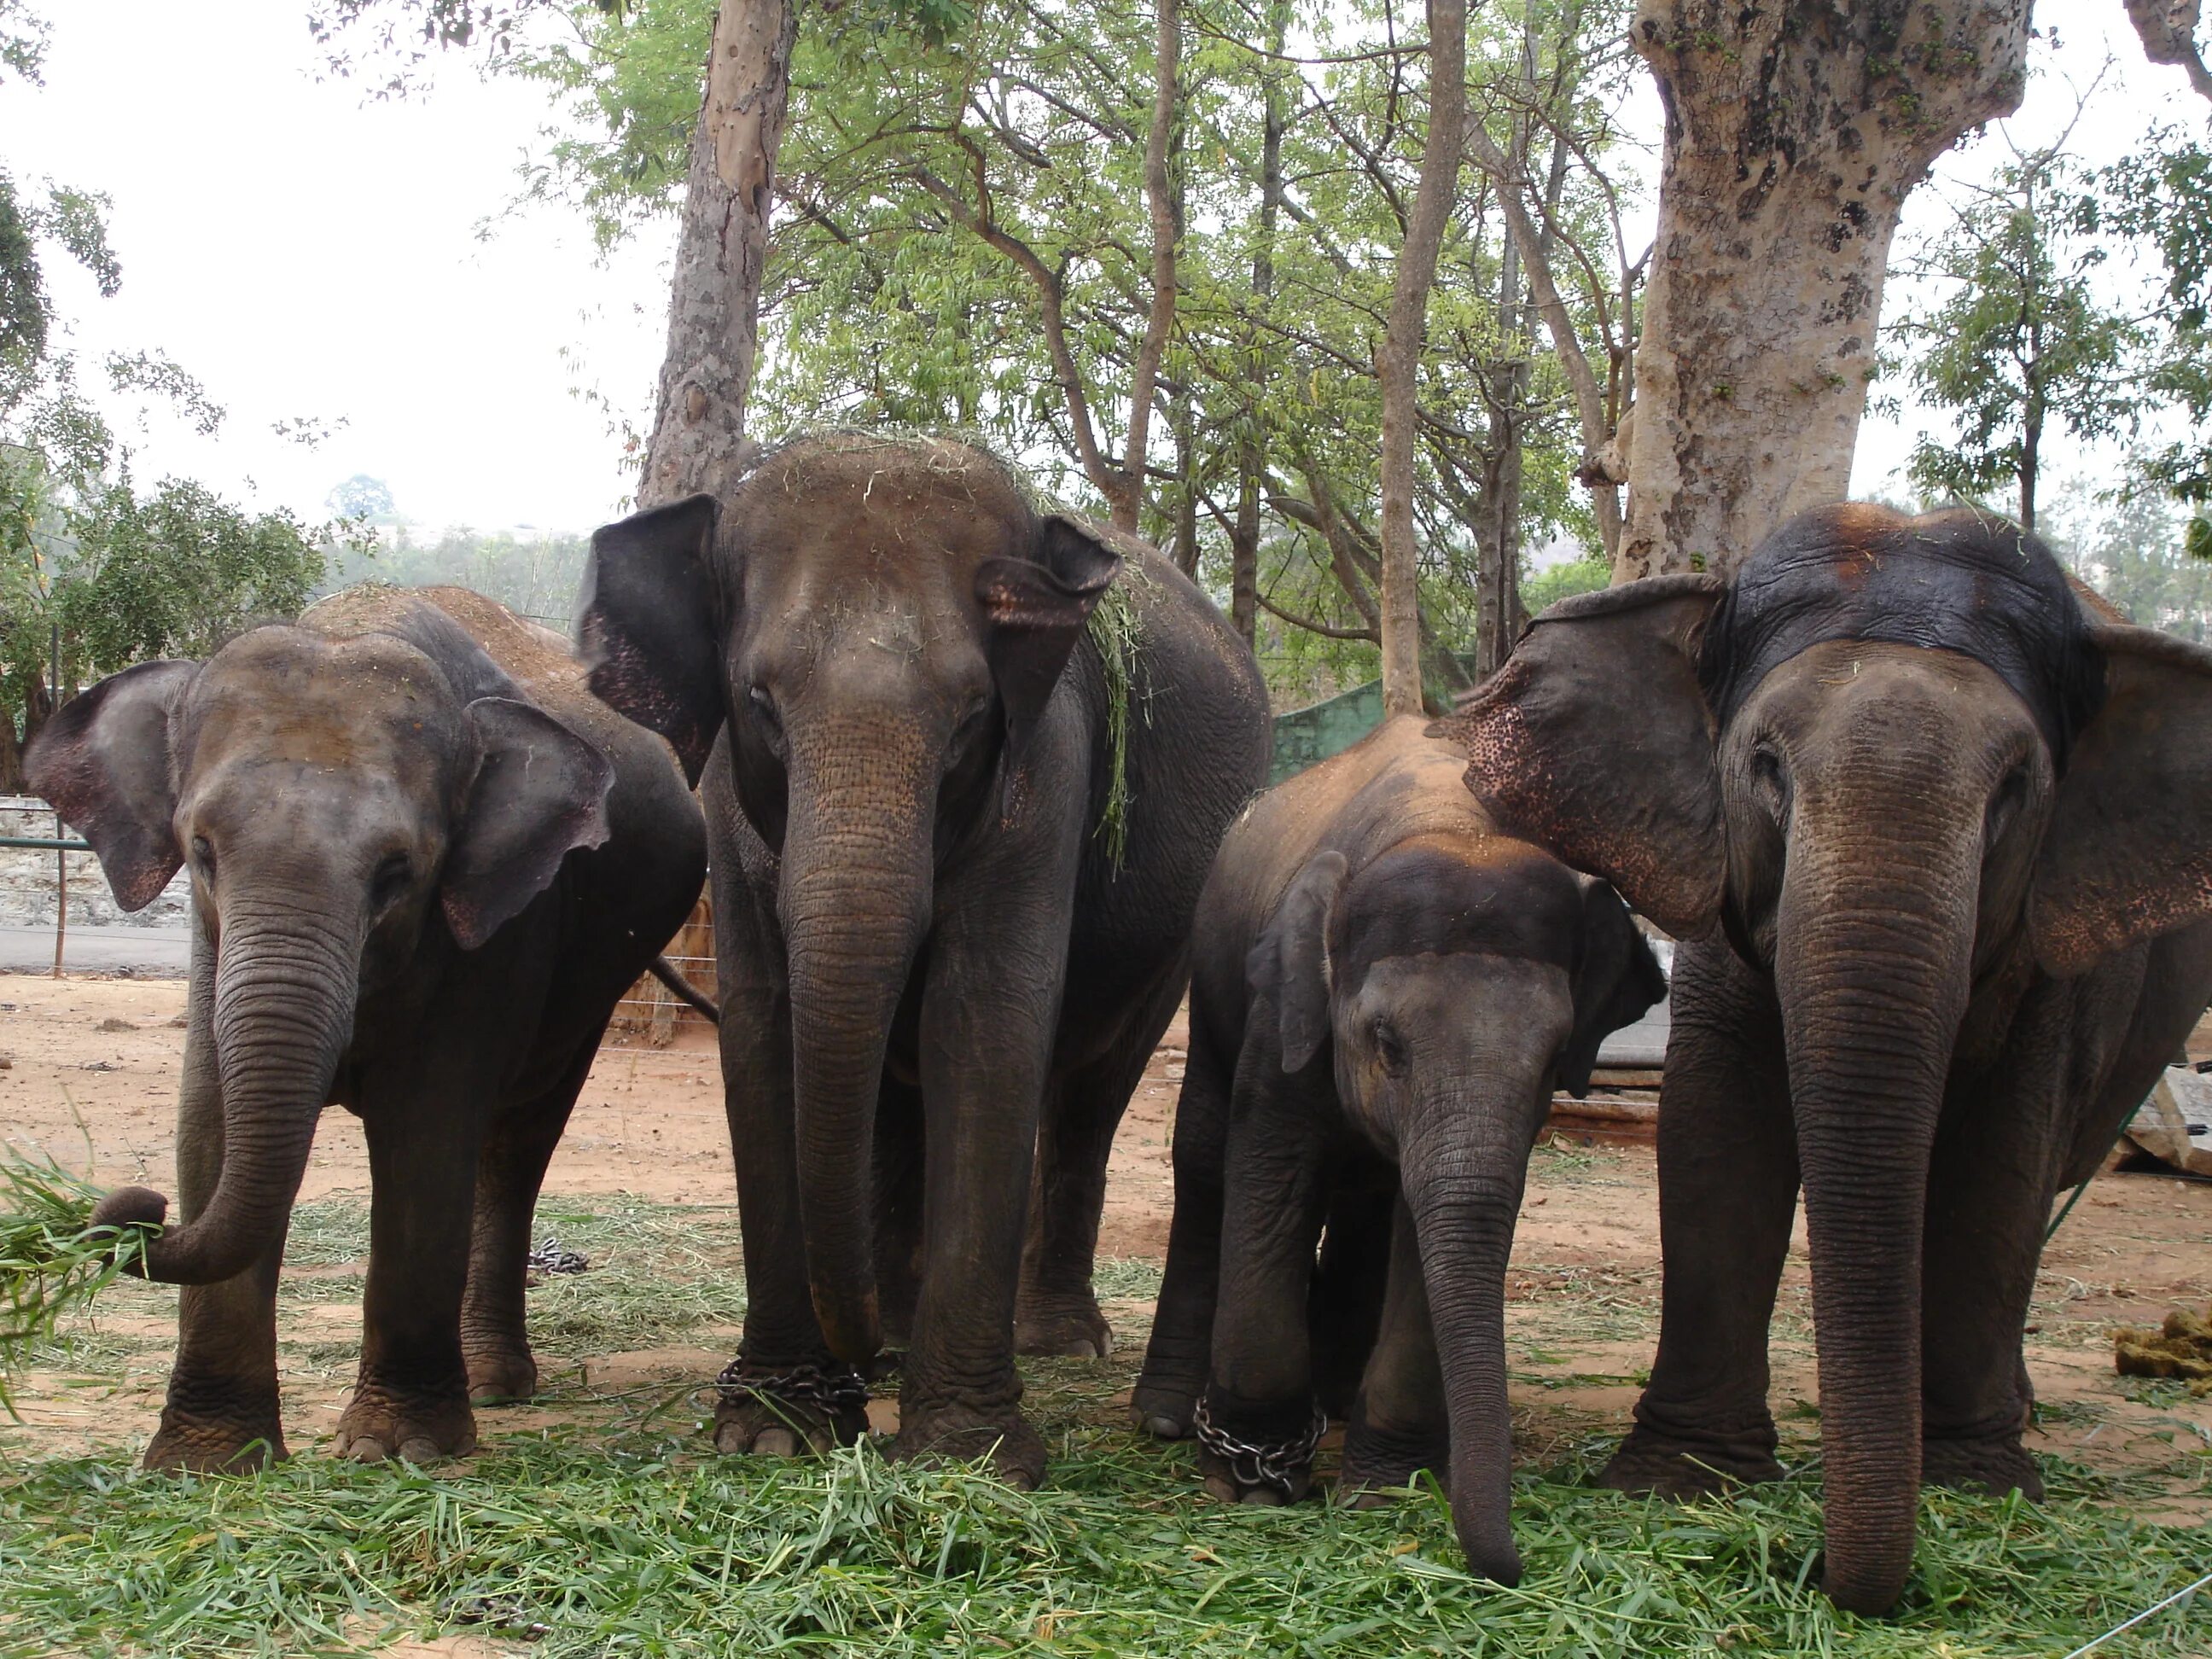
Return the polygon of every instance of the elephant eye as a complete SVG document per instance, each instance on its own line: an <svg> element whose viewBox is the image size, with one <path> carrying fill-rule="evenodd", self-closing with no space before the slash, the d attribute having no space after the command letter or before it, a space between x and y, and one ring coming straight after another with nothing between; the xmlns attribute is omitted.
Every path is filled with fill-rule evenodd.
<svg viewBox="0 0 2212 1659"><path fill-rule="evenodd" d="M216 872L216 861L214 848L204 835L195 835L191 838L190 849L191 859L204 878L212 881Z"/></svg>
<svg viewBox="0 0 2212 1659"><path fill-rule="evenodd" d="M756 684L750 690L748 696L749 708L757 724L771 742L780 741L781 735L781 722L772 695L763 684Z"/></svg>
<svg viewBox="0 0 2212 1659"><path fill-rule="evenodd" d="M1780 758L1775 750L1763 743L1754 747L1751 758L1751 772L1754 785L1768 809L1778 821L1785 815L1789 798L1789 786Z"/></svg>
<svg viewBox="0 0 2212 1659"><path fill-rule="evenodd" d="M1386 1073L1394 1077L1402 1077L1409 1068L1409 1053L1403 1039L1387 1019L1378 1018L1373 1022L1370 1034L1376 1056Z"/></svg>
<svg viewBox="0 0 2212 1659"><path fill-rule="evenodd" d="M412 879L412 863L406 853L394 851L381 860L372 878L371 890L372 904L378 911L386 908L402 896Z"/></svg>

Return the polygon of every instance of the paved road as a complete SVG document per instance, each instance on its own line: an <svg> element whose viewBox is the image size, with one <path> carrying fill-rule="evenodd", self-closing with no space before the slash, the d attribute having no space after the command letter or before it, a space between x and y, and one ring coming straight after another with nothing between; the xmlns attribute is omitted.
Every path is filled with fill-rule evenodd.
<svg viewBox="0 0 2212 1659"><path fill-rule="evenodd" d="M145 978L183 978L188 971L189 939L183 928L73 926L67 931L63 963L66 971L124 975ZM54 957L54 933L50 925L0 927L0 973L51 972Z"/></svg>

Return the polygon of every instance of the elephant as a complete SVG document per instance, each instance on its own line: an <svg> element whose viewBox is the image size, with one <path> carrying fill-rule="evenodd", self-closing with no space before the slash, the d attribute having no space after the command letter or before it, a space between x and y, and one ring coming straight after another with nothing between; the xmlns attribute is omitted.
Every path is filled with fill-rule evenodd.
<svg viewBox="0 0 2212 1659"><path fill-rule="evenodd" d="M1502 821L1613 884L1644 915L1679 937L1658 1139L1664 1287L1658 1353L1629 1435L1602 1476L1613 1486L1682 1493L1778 1475L1765 1338L1802 1184L1809 1231L1825 1467L1826 1589L1841 1607L1871 1614L1893 1607L1910 1575L1921 1482L2041 1492L2021 1437L2031 1402L2022 1331L2053 1194L2087 1178L2212 996L2212 651L2116 621L2078 598L2045 545L2008 523L1968 508L1921 517L1846 503L1800 515L1769 535L1734 575L1662 575L1562 602L1539 617L1501 672L1446 726L1470 752L1468 786Z"/></svg>
<svg viewBox="0 0 2212 1659"><path fill-rule="evenodd" d="M183 1286L179 1347L147 1465L207 1470L283 1457L274 1300L290 1215L325 1105L342 1104L362 1121L372 1174L371 1237L358 1380L337 1427L337 1449L353 1460L428 1462L473 1449L475 1403L529 1396L537 1382L523 1310L526 1260L537 1192L615 1004L686 916L705 879L705 822L664 743L597 702L562 638L466 590L367 585L323 599L291 623L252 628L201 662L154 660L107 678L59 709L26 757L30 781L91 844L122 908L143 908L188 864L193 927L176 1149L181 1217L148 1245L144 1275ZM96 1206L94 1224L161 1223L167 1199L131 1186Z"/></svg>
<svg viewBox="0 0 2212 1659"><path fill-rule="evenodd" d="M1404 714L1264 796L1226 836L1198 908L1188 1059L1172 1145L1176 1197L1165 1278L1133 1409L1141 1427L1170 1439L1197 1431L1207 1489L1232 1502L1291 1502L1306 1492L1320 1427L1353 1386L1340 1480L1345 1491L1403 1487L1424 1467L1445 1475L1469 1568L1510 1584L1521 1576L1509 1519L1511 1449L1504 1356L1504 1283L1530 1152L1557 1087L1585 1093L1600 1042L1665 996L1666 981L1653 952L1613 889L1498 830L1462 785L1467 755Z"/></svg>
<svg viewBox="0 0 2212 1659"><path fill-rule="evenodd" d="M736 1157L749 1304L739 1354L721 1376L715 1443L725 1452L790 1455L865 1431L866 1377L887 1333L905 1339L896 1455L985 1454L1017 1485L1042 1478L1044 1444L1022 1415L1014 1350L1105 1354L1111 1337L1091 1288L1107 1158L1115 1126L1187 983L1191 916L1218 839L1262 781L1270 738L1266 691L1249 650L1181 571L1138 539L1037 507L1010 468L963 442L844 432L811 434L760 454L721 501L701 495L635 515L594 537L579 630L597 693L669 738L702 789L711 835L725 1085Z"/></svg>

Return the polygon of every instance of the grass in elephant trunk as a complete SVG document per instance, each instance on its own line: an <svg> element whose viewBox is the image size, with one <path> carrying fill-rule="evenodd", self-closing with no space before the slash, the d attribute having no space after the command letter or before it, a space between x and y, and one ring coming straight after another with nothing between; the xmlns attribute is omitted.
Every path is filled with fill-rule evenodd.
<svg viewBox="0 0 2212 1659"><path fill-rule="evenodd" d="M80 1399L95 1428L64 1455L26 1429L0 1433L12 1456L0 1488L0 1653L126 1650L137 1654L354 1650L384 1637L475 1635L496 1650L547 1655L747 1651L773 1644L850 1653L1236 1654L1834 1652L1856 1656L2063 1654L2201 1572L2202 1532L2141 1517L2206 1486L2212 1460L2195 1437L2121 1475L2049 1459L2050 1504L1930 1494L1914 1584L1898 1620L1869 1624L1837 1613L1818 1592L1819 1490L1815 1475L1687 1508L1626 1498L1581 1486L1619 1425L1571 1407L1577 1389L1632 1387L1652 1286L1622 1271L1518 1262L1534 1289L1514 1358L1521 1465L1513 1510L1528 1575L1512 1592L1466 1577L1443 1505L1432 1494L1387 1510L1229 1509L1198 1499L1192 1453L1130 1433L1124 1407L1158 1276L1149 1261L1103 1263L1098 1287L1121 1342L1113 1361L1029 1363L1030 1407L1054 1458L1048 1486L1024 1496L972 1469L889 1468L870 1447L808 1464L718 1459L706 1451L701 1389L743 1316L733 1210L550 1196L539 1227L592 1257L592 1270L531 1292L550 1393L531 1407L479 1413L486 1452L446 1472L336 1462L304 1422L293 1462L249 1478L189 1479L133 1471L122 1433L166 1366L174 1291L128 1282L103 1291L96 1329L66 1328L39 1352L38 1395ZM333 1407L350 1374L367 1225L358 1201L337 1196L300 1207L279 1315L289 1412ZM2176 1608L2106 1652L2184 1654L2212 1646L2212 1606ZM1621 1171L1601 1158L1545 1152L1539 1174L1609 1182ZM1817 1443L1802 1414L1784 1421L1793 1462Z"/></svg>

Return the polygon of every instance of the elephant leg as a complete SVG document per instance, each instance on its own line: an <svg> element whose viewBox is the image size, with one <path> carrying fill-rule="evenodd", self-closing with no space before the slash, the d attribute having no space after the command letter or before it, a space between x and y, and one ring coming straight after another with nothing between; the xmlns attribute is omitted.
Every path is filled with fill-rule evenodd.
<svg viewBox="0 0 2212 1659"><path fill-rule="evenodd" d="M535 1206L550 1163L596 1056L604 1024L583 1043L559 1082L540 1097L502 1115L489 1126L478 1158L470 1261L459 1326L471 1401L479 1405L527 1400L538 1391L538 1370L527 1336L526 1285Z"/></svg>
<svg viewBox="0 0 2212 1659"><path fill-rule="evenodd" d="M1092 1291L1093 1266L1112 1146L1120 1122L1163 1033L1171 1023L1188 978L1188 961L1180 956L1144 993L1127 1023L1127 1033L1106 1055L1062 1077L1048 1093L1042 1115L1016 1323L1016 1348L1024 1353L1104 1358L1113 1350L1112 1334Z"/></svg>
<svg viewBox="0 0 2212 1659"><path fill-rule="evenodd" d="M736 876L736 860L717 842L714 876L720 1016L719 1037L726 1112L736 1171L748 1302L739 1352L719 1379L714 1443L721 1453L787 1456L853 1443L866 1431L866 1388L856 1372L832 1357L812 1306L799 1206L790 1005L782 972L782 944L771 922L773 891L763 897Z"/></svg>
<svg viewBox="0 0 2212 1659"><path fill-rule="evenodd" d="M1599 1478L1617 1489L1684 1495L1716 1491L1728 1481L1778 1479L1778 1435L1769 1406L1768 1327L1789 1243L1800 1175L1778 1014L1771 993L1723 944L1678 946L1672 990L1672 1027L1662 1088L1658 1144L1663 1276L1662 1329L1651 1378L1635 1409L1635 1426Z"/></svg>
<svg viewBox="0 0 2212 1659"><path fill-rule="evenodd" d="M361 1109L372 1176L371 1253L364 1297L362 1356L356 1388L337 1428L337 1449L343 1455L364 1463L396 1456L416 1464L473 1451L477 1441L460 1334L460 1311L467 1277L484 1103L494 1093L489 1077L444 1072L426 1079L420 1066L373 1071L364 1079ZM436 1043L425 1043L424 1065L434 1064Z"/></svg>
<svg viewBox="0 0 2212 1659"><path fill-rule="evenodd" d="M1044 1442L1019 1411L1023 1388L1013 1361L1014 1316L1041 1101L1060 1012L1059 966L1066 962L1068 904L1044 884L1000 870L940 907L933 942L921 1015L921 1074L927 1140L922 1279L912 1340L903 1364L896 1456L991 1457L1004 1479L1032 1488L1044 1474ZM1024 967L1053 975L1024 981Z"/></svg>
<svg viewBox="0 0 2212 1659"><path fill-rule="evenodd" d="M885 1076L879 1095L872 1153L874 1189L874 1254L879 1314L886 1346L899 1349L910 1341L921 1280L926 1149L920 1088Z"/></svg>
<svg viewBox="0 0 2212 1659"><path fill-rule="evenodd" d="M1209 1382L1198 1427L1206 1490L1225 1501L1267 1504L1297 1501L1310 1489L1316 1401L1307 1316L1317 1243L1328 1210L1334 1101L1311 1099L1303 1079L1285 1076L1265 1032L1273 1018L1254 1019L1237 1071L1227 1149L1219 1282Z"/></svg>
<svg viewBox="0 0 2212 1659"><path fill-rule="evenodd" d="M1431 1470L1440 1482L1449 1481L1449 1438L1445 1387L1430 1315L1418 1239L1411 1213L1401 1199L1389 1222L1387 1291L1382 1301L1378 1333L1346 1434L1339 1488L1359 1508L1390 1502L1385 1493L1410 1485L1422 1469Z"/></svg>
<svg viewBox="0 0 2212 1659"><path fill-rule="evenodd" d="M282 1233L246 1272L222 1283L184 1287L180 1294L179 1346L157 1432L143 1454L144 1466L204 1471L249 1468L287 1455L280 1413L275 1299L284 1243ZM180 1223L198 1217L215 1191L222 1165L224 1123L218 1068L211 1031L212 952L196 928L176 1146Z"/></svg>
<svg viewBox="0 0 2212 1659"><path fill-rule="evenodd" d="M1387 1180L1339 1179L1333 1194L1307 1306L1316 1395L1331 1417L1348 1418L1382 1329L1385 1300L1384 1289L1392 1271L1393 1215L1397 1205L1395 1170Z"/></svg>
<svg viewBox="0 0 2212 1659"><path fill-rule="evenodd" d="M1206 1022L1194 1012L1184 1079L1176 1112L1172 1150L1174 1202L1166 1263L1142 1370L1132 1396L1132 1412L1139 1425L1157 1437L1177 1440L1190 1434L1194 1410L1208 1374L1218 1279L1224 1195L1223 1176L1233 1074L1231 1057L1220 1054Z"/></svg>
<svg viewBox="0 0 2212 1659"><path fill-rule="evenodd" d="M2058 1120L2073 1097L2062 1046L2038 1008L2070 994L2070 988L2046 984L2028 994L1995 1086L1955 1090L1936 1133L1929 1177L1923 1264L1923 1480L1927 1484L2044 1495L2040 1476L2021 1442L2032 1401L2023 1358L2023 1332L2059 1165L2069 1146Z"/></svg>

